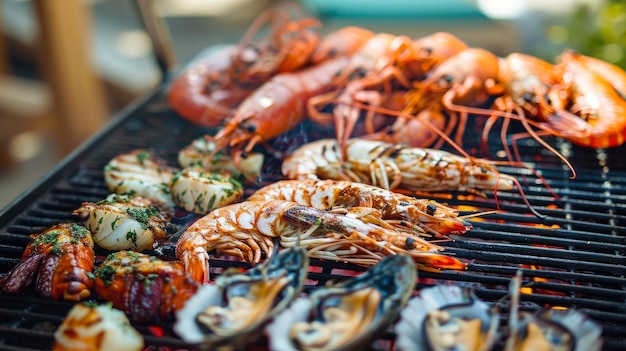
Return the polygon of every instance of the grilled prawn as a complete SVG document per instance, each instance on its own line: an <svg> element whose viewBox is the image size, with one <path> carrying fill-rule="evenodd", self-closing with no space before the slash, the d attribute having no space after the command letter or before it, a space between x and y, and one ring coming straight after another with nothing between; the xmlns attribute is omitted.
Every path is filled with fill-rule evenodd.
<svg viewBox="0 0 626 351"><path fill-rule="evenodd" d="M411 148L396 144L353 138L347 143L347 156L342 168L336 141L331 139L320 140L306 144L295 151L283 162L282 173L290 179L342 179L376 185L388 189L400 188L412 191L429 191L450 190L469 191L492 190L511 190L516 180L509 176L501 174L485 160L464 158L441 150L418 148Z"/></svg>
<svg viewBox="0 0 626 351"><path fill-rule="evenodd" d="M110 191L118 194L131 193L151 200L161 205L173 208L174 204L170 194L169 185L174 174L180 170L168 165L166 161L158 157L150 151L143 149L136 149L119 155L110 160L108 164L104 167L104 176L106 184Z"/></svg>
<svg viewBox="0 0 626 351"><path fill-rule="evenodd" d="M418 199L374 186L355 182L330 180L285 180L271 184L260 189L250 196L247 200L268 200L275 199L292 201L304 206L309 206L319 209L328 209L336 207L368 207L379 211L382 219L394 224L395 228L399 230L406 229L407 225L424 232L440 235L451 234L462 234L471 229L471 225L458 218L458 211L432 200Z"/></svg>
<svg viewBox="0 0 626 351"><path fill-rule="evenodd" d="M247 201L216 209L193 224L180 236L176 249L176 255L184 264L186 270L196 281L208 282L208 252L213 250L235 256L251 263L259 263L263 254L268 256L274 247L274 240L278 239L282 247L304 247L310 257L350 262L369 267L387 256L399 253L404 253L412 257L418 267L426 267L448 269L464 269L467 265L456 259L440 254L444 247L429 243L415 235L386 228L348 216L328 212L282 200L270 200L268 201Z"/></svg>
<svg viewBox="0 0 626 351"><path fill-rule="evenodd" d="M525 204L534 215L543 216L535 211L528 201L518 180L512 176L500 173L494 166L492 162L484 159L458 156L442 150L423 148L413 148L398 144L354 138L347 143L347 156L342 164L336 140L330 139L323 139L303 145L284 160L281 171L286 177L292 179L336 179L353 181L376 185L388 189L401 189L409 191L465 191L482 195L484 191L512 190L517 187Z"/></svg>
<svg viewBox="0 0 626 351"><path fill-rule="evenodd" d="M96 203L84 202L80 208L76 209L73 213L79 215L84 221L86 226L93 234L93 240L101 247L108 250L126 250L130 249L140 251L150 249L155 242L167 236L168 223L168 217L149 200L138 196L110 194L106 199Z"/></svg>
<svg viewBox="0 0 626 351"><path fill-rule="evenodd" d="M188 276L184 271L180 263L163 261L151 256L131 251L119 251L109 255L106 259L95 271L94 292L106 301L112 302L112 306L125 312L131 320L141 323L145 323L173 319L175 311L183 307L185 303L199 288L199 284Z"/></svg>
<svg viewBox="0 0 626 351"><path fill-rule="evenodd" d="M90 297L93 281L90 275L93 271L95 258L93 249L94 243L90 232L82 226L77 224L64 223L50 227L41 233L31 236L32 240L27 246L22 256L22 261L4 276L0 281L0 288L7 293L16 293L27 287L36 275L35 288L38 295L45 297L50 297L55 300L80 301Z"/></svg>

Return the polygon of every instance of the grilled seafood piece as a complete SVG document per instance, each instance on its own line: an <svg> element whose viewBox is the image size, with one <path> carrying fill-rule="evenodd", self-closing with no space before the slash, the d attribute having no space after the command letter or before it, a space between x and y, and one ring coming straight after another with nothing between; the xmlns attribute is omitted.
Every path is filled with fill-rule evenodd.
<svg viewBox="0 0 626 351"><path fill-rule="evenodd" d="M321 38L311 29L321 23L316 19L302 16L292 4L288 6L284 5L266 10L251 24L238 45L229 46L218 52L194 63L174 79L167 93L167 100L172 109L185 119L193 123L211 127L219 127L232 113L233 108L255 91L261 85L276 74L294 71L309 64L311 56L318 46ZM267 25L269 33L265 39L254 40L261 29Z"/></svg>
<svg viewBox="0 0 626 351"><path fill-rule="evenodd" d="M281 247L304 247L309 257L349 262L365 266L374 265L387 256L403 253L413 258L417 267L424 269L466 269L466 264L454 258L441 254L443 247L428 242L417 236L366 222L352 216L338 214L298 205L294 202L279 200L246 201L216 209L191 225L179 238L176 249L176 255L184 264L186 270L196 281L208 282L208 252L213 250L235 256L251 263L259 263L263 254L269 255L274 247L274 239L278 237Z"/></svg>
<svg viewBox="0 0 626 351"><path fill-rule="evenodd" d="M160 158L149 151L144 149L136 149L119 155L110 160L104 168L104 176L106 184L110 191L119 194L131 193L151 200L161 205L169 207L173 207L174 203L170 195L169 186L173 176L179 170L168 165L166 161Z"/></svg>
<svg viewBox="0 0 626 351"><path fill-rule="evenodd" d="M52 226L39 234L31 235L31 242L26 246L21 262L0 279L0 287L4 293L16 293L21 291L29 285L37 274L35 289L38 295L56 300L63 300L76 302L89 298L93 282L89 275L93 272L95 256L93 249L94 245L91 233L85 228L78 224L65 223Z"/></svg>
<svg viewBox="0 0 626 351"><path fill-rule="evenodd" d="M175 174L170 185L170 190L175 203L186 211L201 214L206 214L216 208L224 206L240 200L243 195L243 187L240 181L227 172L207 172L200 166L194 166L183 169L181 172Z"/></svg>
<svg viewBox="0 0 626 351"><path fill-rule="evenodd" d="M128 250L143 251L151 248L155 242L167 236L168 218L154 203L147 199L138 196L110 194L106 199L96 203L84 202L80 208L76 209L73 213L79 215L84 221L86 226L93 234L93 240L101 247L108 250Z"/></svg>
<svg viewBox="0 0 626 351"><path fill-rule="evenodd" d="M121 311L113 308L109 305L101 305L95 306L82 303L75 305L69 312L55 333L55 340L52 351L125 350L130 351L144 349L144 341L142 335L131 326L125 314Z"/></svg>
<svg viewBox="0 0 626 351"><path fill-rule="evenodd" d="M271 319L291 304L302 289L308 266L308 258L304 249L294 248L280 251L263 264L259 265L244 273L232 269L217 278L215 284L205 284L187 302L184 308L178 311L173 329L185 342L197 344L204 349L214 347L219 344L227 343L232 346L253 341L256 333Z"/></svg>
<svg viewBox="0 0 626 351"><path fill-rule="evenodd" d="M601 326L594 322L581 312L571 309L564 310L558 309L544 309L534 314L525 313L520 321L516 321L507 342L507 351L553 350L558 351L562 350L581 351L597 351L602 349L603 341L601 337L602 331Z"/></svg>
<svg viewBox="0 0 626 351"><path fill-rule="evenodd" d="M382 219L392 224L396 230L406 230L408 225L416 230L438 235L453 234L462 234L471 229L471 225L459 218L457 211L433 200L419 199L397 193L378 187L355 182L331 180L286 180L273 183L258 190L248 198L249 201L278 199L296 202L300 205L313 207L319 209L329 209L337 207L368 207L379 211Z"/></svg>
<svg viewBox="0 0 626 351"><path fill-rule="evenodd" d="M199 288L199 284L186 274L179 262L162 261L155 257L131 251L119 251L109 255L106 259L95 271L94 292L104 300L112 302L112 306L125 312L131 320L141 323L154 322L160 320L167 321L173 319L175 311L183 307L185 303Z"/></svg>
<svg viewBox="0 0 626 351"><path fill-rule="evenodd" d="M363 349L376 337L395 321L413 291L417 274L410 257L401 254L388 257L362 274L335 286L320 288L312 292L310 296L297 299L289 309L277 316L266 329L271 350L354 350Z"/></svg>
<svg viewBox="0 0 626 351"><path fill-rule="evenodd" d="M426 350L441 351L448 350L469 351L490 350L495 342L499 318L498 311L490 308L487 304L477 299L473 291L453 285L440 285L429 288L425 288L419 291L419 295L409 300L408 305L402 311L400 320L395 327L397 347L400 350Z"/></svg>
<svg viewBox="0 0 626 351"><path fill-rule="evenodd" d="M353 138L347 142L347 156L342 164L340 163L339 152L336 141L332 139L324 139L305 144L285 159L282 166L282 173L290 179L333 179L348 180L376 185L388 189L400 188L412 191L429 191L452 190L480 192L482 190L511 190L517 181L513 177L499 173L487 160L461 157L441 150L422 148L412 148L402 145L357 138Z"/></svg>
<svg viewBox="0 0 626 351"><path fill-rule="evenodd" d="M233 158L221 151L211 156L216 147L215 143L206 139L204 136L193 140L191 144L180 150L178 154L178 161L181 167L185 168L193 166L200 166L204 168L208 171L225 171L233 174L237 174L241 173L245 178L254 179L260 175L262 166L264 161L264 154L256 152L248 152L247 157L240 159L237 167L235 164Z"/></svg>

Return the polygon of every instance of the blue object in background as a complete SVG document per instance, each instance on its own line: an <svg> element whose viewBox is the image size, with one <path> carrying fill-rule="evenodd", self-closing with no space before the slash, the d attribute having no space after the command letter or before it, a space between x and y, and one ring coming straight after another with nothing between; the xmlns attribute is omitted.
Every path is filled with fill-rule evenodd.
<svg viewBox="0 0 626 351"><path fill-rule="evenodd" d="M415 18L426 18L430 19L439 18L463 17L465 19L471 18L482 19L486 18L472 1L464 0L350 0L301 0L302 5L320 16L341 17L349 17L404 18L408 17Z"/></svg>

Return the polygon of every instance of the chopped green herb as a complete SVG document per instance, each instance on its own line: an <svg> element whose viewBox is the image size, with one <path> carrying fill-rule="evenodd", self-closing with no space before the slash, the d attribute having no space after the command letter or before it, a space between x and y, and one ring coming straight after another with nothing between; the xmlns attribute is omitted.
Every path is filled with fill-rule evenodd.
<svg viewBox="0 0 626 351"><path fill-rule="evenodd" d="M144 165L144 161L149 158L150 154L147 152L144 151L137 153L137 158L140 164L143 165Z"/></svg>

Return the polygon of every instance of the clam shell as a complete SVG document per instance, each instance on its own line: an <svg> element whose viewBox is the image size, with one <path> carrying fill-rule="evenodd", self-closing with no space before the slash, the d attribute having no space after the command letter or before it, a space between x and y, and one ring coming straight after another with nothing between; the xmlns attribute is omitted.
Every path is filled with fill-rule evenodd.
<svg viewBox="0 0 626 351"><path fill-rule="evenodd" d="M308 258L304 249L300 248L284 249L271 257L269 261L244 273L229 270L216 279L216 283L212 285L205 284L188 300L183 309L179 310L176 315L177 320L173 327L174 332L186 342L197 345L201 348L208 348L227 343L231 346L236 345L241 346L253 341L262 327L277 314L286 308L294 299L301 292L308 267Z"/></svg>
<svg viewBox="0 0 626 351"><path fill-rule="evenodd" d="M542 350L553 350L592 351L601 350L603 343L601 326L587 317L584 313L573 309L543 309L534 314L524 312L516 330L511 332L511 337L516 339L507 342L512 346L511 350L519 351Z"/></svg>
<svg viewBox="0 0 626 351"><path fill-rule="evenodd" d="M336 286L317 289L309 296L298 299L291 307L280 314L265 328L271 350L326 350L363 349L396 320L402 308L408 300L413 290L417 274L412 260L406 255L397 255L387 257L364 273Z"/></svg>
<svg viewBox="0 0 626 351"><path fill-rule="evenodd" d="M453 350L458 351L481 350L490 350L494 344L499 317L498 313L483 302L477 299L471 290L454 285L439 285L433 287L420 290L419 295L411 299L401 314L401 318L395 329L397 335L396 344L398 350Z"/></svg>

